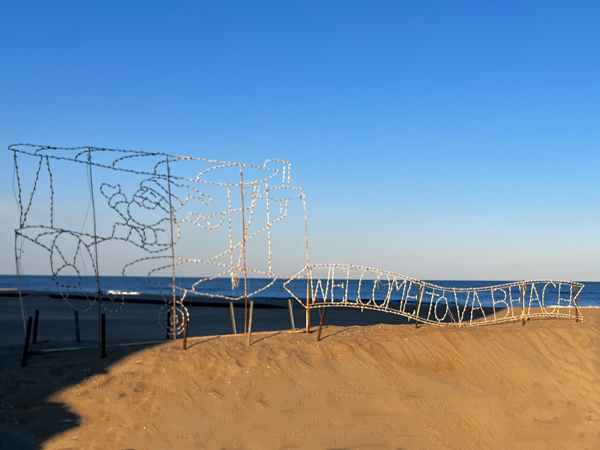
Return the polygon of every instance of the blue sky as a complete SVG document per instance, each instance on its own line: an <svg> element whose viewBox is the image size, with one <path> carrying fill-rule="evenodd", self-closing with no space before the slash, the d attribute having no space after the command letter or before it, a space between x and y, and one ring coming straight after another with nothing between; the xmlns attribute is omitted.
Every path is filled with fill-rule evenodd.
<svg viewBox="0 0 600 450"><path fill-rule="evenodd" d="M153 151L258 164L271 157L292 161L294 182L307 190L311 263L353 263L391 270L422 279L471 279L504 280L540 278L600 280L600 230L598 166L600 162L600 55L597 50L600 7L596 2L503 1L477 2L408 1L170 2L31 2L4 2L0 7L0 149L21 142L69 147L86 145ZM0 273L14 273L13 234L17 219L11 184L13 174L11 154L3 149L0 155Z"/></svg>

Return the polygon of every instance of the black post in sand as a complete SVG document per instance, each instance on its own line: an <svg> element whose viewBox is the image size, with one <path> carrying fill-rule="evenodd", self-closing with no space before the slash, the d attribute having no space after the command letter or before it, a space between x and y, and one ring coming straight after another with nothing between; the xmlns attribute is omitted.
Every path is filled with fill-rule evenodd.
<svg viewBox="0 0 600 450"><path fill-rule="evenodd" d="M323 325L325 315L326 307L323 307L322 309L320 323L317 336L317 341L320 341L321 337L321 333Z"/></svg>
<svg viewBox="0 0 600 450"><path fill-rule="evenodd" d="M29 316L26 334L26 339L24 345L23 355L22 360L22 367L26 367L27 362L27 358L29 351L29 344L31 333L33 317Z"/></svg>
<svg viewBox="0 0 600 450"><path fill-rule="evenodd" d="M77 310L74 311L75 317L76 336L76 342L78 343L82 342L80 340L80 334L79 315L79 311Z"/></svg>
<svg viewBox="0 0 600 450"><path fill-rule="evenodd" d="M184 326L183 345L183 350L185 350L187 349L187 345L188 327L188 323L189 319L187 315L184 318Z"/></svg>
<svg viewBox="0 0 600 450"><path fill-rule="evenodd" d="M248 328L248 336L247 345L249 346L251 345L252 325L253 319L253 315L254 301L251 300L250 303L249 325Z"/></svg>
<svg viewBox="0 0 600 450"><path fill-rule="evenodd" d="M171 320L171 310L168 310L167 314L166 329L166 339L168 340L170 337L169 328Z"/></svg>
<svg viewBox="0 0 600 450"><path fill-rule="evenodd" d="M37 341L38 324L39 320L39 310L35 310L34 322L33 329L33 334L32 343L36 343Z"/></svg>
<svg viewBox="0 0 600 450"><path fill-rule="evenodd" d="M101 358L106 358L106 342L105 321L105 314L103 313L101 317Z"/></svg>

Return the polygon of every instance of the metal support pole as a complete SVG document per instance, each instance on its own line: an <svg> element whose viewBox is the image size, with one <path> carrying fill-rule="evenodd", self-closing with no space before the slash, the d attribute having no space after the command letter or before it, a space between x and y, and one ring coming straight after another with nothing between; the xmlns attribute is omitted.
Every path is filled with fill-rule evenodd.
<svg viewBox="0 0 600 450"><path fill-rule="evenodd" d="M170 324L171 326L171 319L172 315L171 310L168 310L167 314L166 333L166 339L168 340L170 336L169 329Z"/></svg>
<svg viewBox="0 0 600 450"><path fill-rule="evenodd" d="M173 224L175 220L174 209L172 205L171 185L170 176L169 156L167 154L166 159L167 174L168 194L169 197L170 225L171 253L172 265L172 287L173 317L173 331L172 336L173 340L177 340L177 335L175 323L177 320L176 289L175 257L174 247Z"/></svg>
<svg viewBox="0 0 600 450"><path fill-rule="evenodd" d="M244 287L245 309L245 320L244 326L245 334L247 330L248 312L248 284L247 273L246 250L246 224L245 219L244 190L243 174L242 165L239 165L240 175L241 198L242 220L242 226L243 224L242 233L242 248L243 258L244 280Z"/></svg>
<svg viewBox="0 0 600 450"><path fill-rule="evenodd" d="M101 336L101 358L106 358L106 325L105 315L104 312L101 316Z"/></svg>
<svg viewBox="0 0 600 450"><path fill-rule="evenodd" d="M233 302L229 302L230 310L231 322L232 324L233 334L237 334L235 318Z"/></svg>
<svg viewBox="0 0 600 450"><path fill-rule="evenodd" d="M288 299L288 306L290 317L291 324L293 332L294 331L296 331L295 326L294 318L293 313L293 304L291 299Z"/></svg>
<svg viewBox="0 0 600 450"><path fill-rule="evenodd" d="M36 343L37 341L38 324L39 320L39 310L35 310L34 322L33 329L33 336L32 343Z"/></svg>
<svg viewBox="0 0 600 450"><path fill-rule="evenodd" d="M526 298L525 300L526 294L526 286L524 281L522 284L522 318L521 323L522 321L522 326L525 325L526 321L525 316L525 306Z"/></svg>
<svg viewBox="0 0 600 450"><path fill-rule="evenodd" d="M323 325L326 309L326 307L323 307L322 309L320 323L317 336L317 341L320 341L321 337L321 333Z"/></svg>
<svg viewBox="0 0 600 450"><path fill-rule="evenodd" d="M312 274L309 259L308 231L307 219L306 198L306 194L304 190L302 190L302 196L304 216L305 232L306 258L307 289L306 319L306 334L310 333L310 281ZM288 174L289 177L289 171Z"/></svg>
<svg viewBox="0 0 600 450"><path fill-rule="evenodd" d="M576 284L575 287L575 306L576 318L575 322L579 322L579 315L580 315L578 307L578 292L579 294L578 284Z"/></svg>
<svg viewBox="0 0 600 450"><path fill-rule="evenodd" d="M29 316L28 321L26 333L26 340L25 340L23 353L22 360L22 367L26 367L27 362L27 358L29 351L29 344L32 326L32 320L33 320L31 316Z"/></svg>
<svg viewBox="0 0 600 450"><path fill-rule="evenodd" d="M102 346L103 333L101 321L102 311L102 297L100 289L99 276L99 264L97 242L97 232L96 215L94 197L92 166L91 149L88 147L88 166L90 181L90 190L92 207L93 219L94 242L95 266L96 290L95 298L98 302L99 335L100 346ZM101 354L103 353L101 349Z"/></svg>
<svg viewBox="0 0 600 450"><path fill-rule="evenodd" d="M186 350L187 348L187 343L188 329L188 325L189 319L187 315L185 315L184 318L184 326L183 345L183 350Z"/></svg>
<svg viewBox="0 0 600 450"><path fill-rule="evenodd" d="M76 336L76 342L79 343L81 342L80 337L80 332L79 315L79 311L77 310L74 311L75 317Z"/></svg>
<svg viewBox="0 0 600 450"><path fill-rule="evenodd" d="M310 307L311 303L309 273L310 273L308 267L307 268L307 296L306 317L306 334L310 333Z"/></svg>
<svg viewBox="0 0 600 450"><path fill-rule="evenodd" d="M21 274L19 260L19 254L20 256L18 245L18 237L19 235L18 230L15 230L15 254L16 276L17 285L19 296L19 300L21 309L24 332L26 332L25 310L23 302L21 286ZM19 205L21 205L20 198L19 199ZM16 153L15 155L15 164L16 162ZM17 175L18 178L18 172Z"/></svg>
<svg viewBox="0 0 600 450"><path fill-rule="evenodd" d="M248 340L247 344L248 346L251 345L252 324L253 318L253 311L254 301L252 300L251 299L250 304L249 320L248 333Z"/></svg>

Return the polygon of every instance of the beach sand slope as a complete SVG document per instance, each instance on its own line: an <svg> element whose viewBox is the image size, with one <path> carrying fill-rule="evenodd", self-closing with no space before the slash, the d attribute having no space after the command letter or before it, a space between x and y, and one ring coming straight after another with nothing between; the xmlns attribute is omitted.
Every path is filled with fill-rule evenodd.
<svg viewBox="0 0 600 450"><path fill-rule="evenodd" d="M585 309L585 322L550 320L472 328L447 328L407 325L382 325L323 328L323 339L317 343L315 334L285 333L255 335L253 345L247 347L243 336L204 337L191 339L185 352L177 341L141 349L113 349L103 368L95 350L33 356L26 370L14 362L18 349L3 356L0 410L4 428L45 449L517 449L600 449L600 310Z"/></svg>

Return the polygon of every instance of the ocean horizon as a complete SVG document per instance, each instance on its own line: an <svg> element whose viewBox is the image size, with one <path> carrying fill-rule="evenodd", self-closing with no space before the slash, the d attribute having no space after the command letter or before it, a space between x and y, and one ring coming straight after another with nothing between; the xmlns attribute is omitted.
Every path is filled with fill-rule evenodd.
<svg viewBox="0 0 600 450"><path fill-rule="evenodd" d="M69 294L92 293L96 292L96 280L94 276L82 276L79 282L78 277L62 276L55 277L44 275L23 275L18 282L16 275L0 275L0 289L18 289L19 285L22 291L47 292L59 293L65 290L65 286L70 286ZM101 292L128 293L134 295L161 295L167 297L172 296L171 277L145 277L133 278L118 276L101 276L99 279ZM237 285L233 287L230 277L202 281L196 288L197 294L189 293L187 299L191 300L197 295L240 297L244 295L244 278L236 278ZM248 278L248 292L261 291L251 297L255 300L288 300L290 295L283 285L287 278L277 279L270 287L271 280L267 278ZM489 287L514 282L514 280L421 280L450 290L455 289ZM578 307L600 307L600 282L580 282L585 285L579 296ZM302 299L306 294L306 280L294 280L288 284L288 288ZM176 277L176 285L189 290L200 279L193 277ZM362 279L363 292L373 292L374 280ZM492 306L492 299L482 295L481 302L483 306ZM400 292L393 292L390 301L395 302L400 301ZM359 279L349 279L349 285L356 291ZM342 295L343 290L339 289L335 296Z"/></svg>

